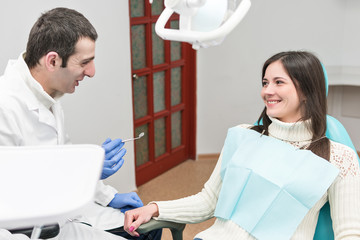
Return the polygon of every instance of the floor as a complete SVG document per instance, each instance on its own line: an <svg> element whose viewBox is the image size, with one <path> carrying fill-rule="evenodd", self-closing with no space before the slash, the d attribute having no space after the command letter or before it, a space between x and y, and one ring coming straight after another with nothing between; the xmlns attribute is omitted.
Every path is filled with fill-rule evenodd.
<svg viewBox="0 0 360 240"><path fill-rule="evenodd" d="M207 158L209 159L193 160L188 160L150 181L138 187L138 193L145 205L146 204L151 201L160 200L170 200L192 195L200 191L214 169L217 159L215 158ZM183 235L183 240L192 240L196 234L212 225L215 219L211 219L198 224L190 224L186 225ZM162 240L170 240L172 239L170 231L168 229L164 229L163 233Z"/></svg>

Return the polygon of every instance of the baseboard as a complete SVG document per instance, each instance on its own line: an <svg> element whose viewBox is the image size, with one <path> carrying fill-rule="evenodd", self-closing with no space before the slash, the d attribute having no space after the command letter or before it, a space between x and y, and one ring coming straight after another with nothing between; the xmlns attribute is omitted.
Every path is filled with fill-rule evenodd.
<svg viewBox="0 0 360 240"><path fill-rule="evenodd" d="M220 153L214 153L212 154L198 154L197 156L197 160L201 160L214 159L218 159L220 155ZM360 159L360 151L357 151L357 153Z"/></svg>
<svg viewBox="0 0 360 240"><path fill-rule="evenodd" d="M198 154L197 156L197 160L209 160L218 159L220 155L220 153L215 153L211 154Z"/></svg>

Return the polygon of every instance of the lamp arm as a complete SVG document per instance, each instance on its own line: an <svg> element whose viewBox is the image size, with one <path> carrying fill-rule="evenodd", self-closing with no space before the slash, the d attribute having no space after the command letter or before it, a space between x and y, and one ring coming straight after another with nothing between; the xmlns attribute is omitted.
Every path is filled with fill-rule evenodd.
<svg viewBox="0 0 360 240"><path fill-rule="evenodd" d="M166 29L165 26L171 16L174 12L174 10L170 8L166 7L160 16L155 26L155 30L158 35L165 40L181 41L193 43L199 43L223 38L234 29L237 24L242 20L250 8L251 4L250 0L243 0L240 4L236 10L228 20L222 25L218 28L214 30L207 32L194 31L181 29Z"/></svg>

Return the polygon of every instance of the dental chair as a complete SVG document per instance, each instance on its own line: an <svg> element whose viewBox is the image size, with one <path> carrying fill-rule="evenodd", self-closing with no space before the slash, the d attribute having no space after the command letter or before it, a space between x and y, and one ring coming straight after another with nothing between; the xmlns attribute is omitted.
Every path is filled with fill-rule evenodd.
<svg viewBox="0 0 360 240"><path fill-rule="evenodd" d="M59 227L58 222L64 222L68 219L80 214L87 204L92 202L96 186L100 176L104 159L104 151L101 147L94 145L74 145L40 146L10 147L0 146L0 188L2 193L0 199L0 228L8 230L13 233L22 233L34 239L44 239L56 236L59 232Z"/></svg>

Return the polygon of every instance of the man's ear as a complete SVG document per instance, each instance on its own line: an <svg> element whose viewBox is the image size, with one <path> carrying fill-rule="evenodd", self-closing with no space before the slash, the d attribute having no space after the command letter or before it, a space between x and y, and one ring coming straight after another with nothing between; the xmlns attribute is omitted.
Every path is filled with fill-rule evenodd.
<svg viewBox="0 0 360 240"><path fill-rule="evenodd" d="M57 52L51 51L52 52L48 52L45 56L45 65L46 67L49 71L53 71L61 66L62 60L58 54Z"/></svg>

